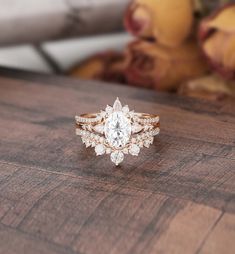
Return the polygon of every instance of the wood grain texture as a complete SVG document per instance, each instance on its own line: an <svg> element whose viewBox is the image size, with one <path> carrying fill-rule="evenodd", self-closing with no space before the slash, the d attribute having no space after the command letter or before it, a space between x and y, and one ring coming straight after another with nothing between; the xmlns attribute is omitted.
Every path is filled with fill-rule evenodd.
<svg viewBox="0 0 235 254"><path fill-rule="evenodd" d="M215 103L193 100L165 94L156 94L150 91L116 85L81 81L60 77L50 76L0 69L0 253L50 253L107 254L209 253L214 254L235 253L235 104L230 101L223 103ZM114 167L107 156L96 157L93 150L84 148L74 131L74 115L85 112L93 112L113 102L118 95L124 103L137 111L160 114L161 118L161 133L156 139L152 147L142 150L139 157L128 156L120 167Z"/></svg>

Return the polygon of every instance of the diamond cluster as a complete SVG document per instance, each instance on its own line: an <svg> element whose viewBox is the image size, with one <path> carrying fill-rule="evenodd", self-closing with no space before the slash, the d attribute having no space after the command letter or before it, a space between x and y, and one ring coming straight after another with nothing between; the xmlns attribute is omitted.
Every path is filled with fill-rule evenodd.
<svg viewBox="0 0 235 254"><path fill-rule="evenodd" d="M137 113L130 111L127 105L122 107L121 103L118 98L117 98L112 107L108 105L105 110L100 112L95 118L76 117L76 121L83 123L80 129L76 129L76 134L81 136L83 143L88 147L94 147L97 156L99 155L110 154L110 159L115 165L119 165L124 160L124 154L129 154L134 156L138 156L141 147L148 147L152 144L154 139L153 137L159 133L160 129L158 128L154 128L153 124L159 121L159 117L156 117L147 119L143 119L136 117Z"/></svg>

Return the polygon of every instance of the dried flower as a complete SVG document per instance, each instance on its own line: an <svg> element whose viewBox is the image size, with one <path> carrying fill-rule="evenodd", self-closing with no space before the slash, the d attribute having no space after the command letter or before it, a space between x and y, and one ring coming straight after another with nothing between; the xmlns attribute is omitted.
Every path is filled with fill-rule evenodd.
<svg viewBox="0 0 235 254"><path fill-rule="evenodd" d="M197 45L196 42L188 42L176 48L170 48L154 43L139 40L130 44L128 48L127 57L129 64L126 73L127 80L129 84L151 88L159 90L170 91L176 90L181 83L187 80L199 77L206 73L208 69Z"/></svg>
<svg viewBox="0 0 235 254"><path fill-rule="evenodd" d="M209 60L213 70L217 71L219 73L224 77L230 79L235 79L235 4L231 4L225 6L221 8L215 13L202 21L199 31L199 37L202 49L205 54Z"/></svg>
<svg viewBox="0 0 235 254"><path fill-rule="evenodd" d="M205 99L210 100L221 100L228 97L235 97L235 86L234 81L232 82L227 82L223 79L217 76L213 75L209 75L209 76L202 77L194 80L190 80L190 81L186 83L181 85L178 91L179 94L197 98Z"/></svg>
<svg viewBox="0 0 235 254"><path fill-rule="evenodd" d="M199 17L206 16L207 16L213 11L217 8L221 6L229 3L235 1L233 0L200 0L194 0L195 11L197 15L201 16Z"/></svg>
<svg viewBox="0 0 235 254"><path fill-rule="evenodd" d="M144 38L149 38L157 40L159 44L166 45L164 46L174 47L179 45L188 37L191 32L193 21L193 5L192 0L179 0L175 1L169 0L134 0L132 4L128 8L125 18L125 24L128 31L137 36Z"/></svg>
<svg viewBox="0 0 235 254"><path fill-rule="evenodd" d="M91 57L90 58L74 67L70 73L71 76L80 78L85 79L92 79L101 80L109 82L127 83L126 82L124 72L124 71L126 67L126 63L124 55L122 53L111 51L106 51L108 52L101 53Z"/></svg>

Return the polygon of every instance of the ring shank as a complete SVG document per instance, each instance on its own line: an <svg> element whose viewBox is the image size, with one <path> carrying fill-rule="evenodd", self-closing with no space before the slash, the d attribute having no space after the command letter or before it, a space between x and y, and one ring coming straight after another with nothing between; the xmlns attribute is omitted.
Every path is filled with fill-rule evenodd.
<svg viewBox="0 0 235 254"><path fill-rule="evenodd" d="M101 123L102 119L102 118L100 115L100 113L85 113L75 117L76 123L77 128L81 128L84 125L95 125ZM133 114L133 118L135 118L137 122L143 125L151 125L155 127L153 128L157 128L160 127L159 116L155 114L141 113L134 112Z"/></svg>
<svg viewBox="0 0 235 254"><path fill-rule="evenodd" d="M145 113L135 113L141 115L138 117L145 119L153 118L158 117L158 115Z"/></svg>
<svg viewBox="0 0 235 254"><path fill-rule="evenodd" d="M80 119L82 123L83 121L81 120L91 119L95 119L99 118L100 120L99 113L86 113L75 117L78 122ZM152 119L157 119L155 120L159 119L159 116L155 114L141 113L136 113L135 111L134 116L138 117L138 118L143 120Z"/></svg>
<svg viewBox="0 0 235 254"><path fill-rule="evenodd" d="M86 114L81 114L80 117L85 118L96 118L98 114L99 113L84 113Z"/></svg>

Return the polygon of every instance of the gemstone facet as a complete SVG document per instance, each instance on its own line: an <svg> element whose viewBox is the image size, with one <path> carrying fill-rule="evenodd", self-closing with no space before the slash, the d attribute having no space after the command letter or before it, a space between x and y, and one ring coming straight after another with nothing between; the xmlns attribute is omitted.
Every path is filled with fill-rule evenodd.
<svg viewBox="0 0 235 254"><path fill-rule="evenodd" d="M117 165L118 165L122 162L124 158L124 154L123 153L119 151L114 151L116 152L112 152L110 157L112 162L116 164Z"/></svg>
<svg viewBox="0 0 235 254"><path fill-rule="evenodd" d="M121 148L125 146L129 140L130 139L131 131L131 125L130 120L126 117L122 111L116 111L112 113L111 113L107 119L104 128L105 136L110 146L116 148Z"/></svg>
<svg viewBox="0 0 235 254"><path fill-rule="evenodd" d="M97 155L103 155L105 152L105 148L102 144L98 144L100 145L95 146L95 151Z"/></svg>
<svg viewBox="0 0 235 254"><path fill-rule="evenodd" d="M130 146L129 153L134 156L138 156L138 155L140 151L140 149L138 145L134 144L133 144Z"/></svg>

